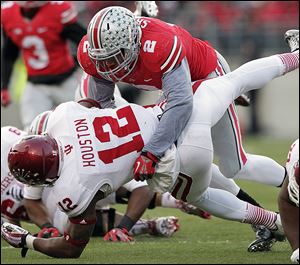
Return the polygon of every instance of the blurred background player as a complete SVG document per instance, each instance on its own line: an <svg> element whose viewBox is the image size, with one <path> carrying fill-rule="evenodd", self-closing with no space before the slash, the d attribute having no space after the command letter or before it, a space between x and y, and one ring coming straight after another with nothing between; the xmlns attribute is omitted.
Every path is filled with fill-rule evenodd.
<svg viewBox="0 0 300 265"><path fill-rule="evenodd" d="M1 22L3 37L3 41L1 61L1 104L5 107L11 103L11 98L9 92L9 87L13 66L20 53L21 53L26 67L28 78L26 86L20 102L20 111L23 128L27 130L32 120L41 112L48 110L61 103L70 100L74 98L75 89L79 79L77 71L78 67L72 54L68 41L72 41L77 45L82 37L85 33L85 29L77 22L77 12L71 2L59 1L10 1L1 4Z"/></svg>
<svg viewBox="0 0 300 265"><path fill-rule="evenodd" d="M287 238L289 242L293 252L291 256L291 262L299 264L299 138L292 144L288 153L286 166L287 172L287 177L286 177L278 197L278 202L279 210L284 231Z"/></svg>

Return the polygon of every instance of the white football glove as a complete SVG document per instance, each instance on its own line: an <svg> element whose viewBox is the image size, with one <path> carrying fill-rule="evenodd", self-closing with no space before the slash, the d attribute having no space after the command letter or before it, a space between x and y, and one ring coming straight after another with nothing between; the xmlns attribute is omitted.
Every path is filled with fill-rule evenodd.
<svg viewBox="0 0 300 265"><path fill-rule="evenodd" d="M28 234L31 234L28 231L16 225L6 222L4 222L1 227L1 235L4 240L14 247L18 248L22 248L26 246L26 238Z"/></svg>
<svg viewBox="0 0 300 265"><path fill-rule="evenodd" d="M299 265L299 248L295 250L292 255L290 259L291 259L292 263L298 263Z"/></svg>
<svg viewBox="0 0 300 265"><path fill-rule="evenodd" d="M150 220L149 223L150 234L153 235L168 237L172 236L175 232L179 230L179 226L180 227L178 222L179 220L178 218L173 216L168 216L170 217L161 217Z"/></svg>
<svg viewBox="0 0 300 265"><path fill-rule="evenodd" d="M136 1L136 11L134 13L135 15L140 16L142 15L142 12L144 12L150 17L157 17L159 11L158 10L158 6L157 6L155 1Z"/></svg>

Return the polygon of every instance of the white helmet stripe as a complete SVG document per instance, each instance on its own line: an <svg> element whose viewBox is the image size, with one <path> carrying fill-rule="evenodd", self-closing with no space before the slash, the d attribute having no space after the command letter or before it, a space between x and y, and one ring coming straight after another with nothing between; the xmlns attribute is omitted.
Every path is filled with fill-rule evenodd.
<svg viewBox="0 0 300 265"><path fill-rule="evenodd" d="M94 48L98 49L100 48L104 48L102 47L101 36L101 30L103 21L107 14L109 10L107 10L103 15L99 14L96 18L92 27L94 29L92 33L93 34L92 36L94 47Z"/></svg>
<svg viewBox="0 0 300 265"><path fill-rule="evenodd" d="M94 37L95 25L97 20L99 16L96 15L91 21L89 27L90 34L90 38L89 41L93 49L94 47L95 49Z"/></svg>

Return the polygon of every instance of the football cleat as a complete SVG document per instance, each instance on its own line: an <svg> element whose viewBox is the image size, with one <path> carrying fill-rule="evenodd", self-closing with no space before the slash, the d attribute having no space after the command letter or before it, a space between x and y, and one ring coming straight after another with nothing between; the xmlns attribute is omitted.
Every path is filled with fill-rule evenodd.
<svg viewBox="0 0 300 265"><path fill-rule="evenodd" d="M297 50L299 50L299 30L294 29L290 29L292 30L289 30L285 33L284 38L287 43L291 49L291 52L293 52Z"/></svg>
<svg viewBox="0 0 300 265"><path fill-rule="evenodd" d="M159 217L148 221L149 229L149 234L152 235L168 237L172 236L173 234L179 230L179 226L180 227L178 222L179 220L178 218L173 216L168 216L170 217Z"/></svg>
<svg viewBox="0 0 300 265"><path fill-rule="evenodd" d="M285 237L281 222L280 216L281 215L277 214L277 218L275 222L276 228L276 229L271 230L266 227L262 225L252 225L252 229L257 232L256 233L256 238L248 247L248 252L255 252L270 251L273 244L277 241L281 242L285 240Z"/></svg>
<svg viewBox="0 0 300 265"><path fill-rule="evenodd" d="M248 247L248 252L258 252L269 251L272 249L271 248L276 241L275 237L274 237L269 229L264 226L256 226L256 238Z"/></svg>
<svg viewBox="0 0 300 265"><path fill-rule="evenodd" d="M203 210L185 202L180 201L180 210L184 212L185 213L198 216L204 219L211 219L211 214Z"/></svg>
<svg viewBox="0 0 300 265"><path fill-rule="evenodd" d="M280 215L278 214L277 213L277 218L275 222L276 228L271 230L271 232L273 236L276 240L281 242L286 240L284 239L286 238L284 232L281 221Z"/></svg>

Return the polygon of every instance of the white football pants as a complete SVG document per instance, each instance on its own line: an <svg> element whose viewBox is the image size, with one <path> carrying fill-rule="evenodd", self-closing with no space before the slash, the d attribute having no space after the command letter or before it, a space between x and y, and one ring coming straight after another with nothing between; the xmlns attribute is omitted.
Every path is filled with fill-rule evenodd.
<svg viewBox="0 0 300 265"><path fill-rule="evenodd" d="M216 216L228 219L242 221L245 216L247 203L240 200L230 193L223 190L208 188L211 181L212 174L213 148L211 133L211 129L223 116L230 104L240 95L254 89L258 89L263 87L274 78L283 75L285 68L280 58L276 55L252 61L243 65L234 71L223 76L202 82L195 93L194 98L194 108L190 119L178 142L178 150L180 154L182 175L180 174L172 190L172 195L177 198L190 203L198 207L207 211Z"/></svg>

